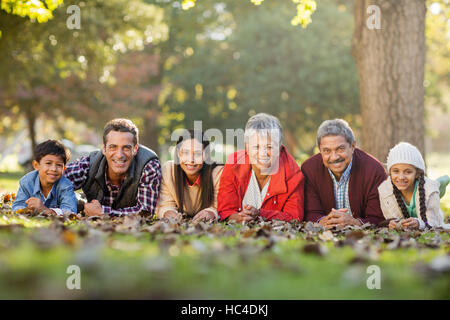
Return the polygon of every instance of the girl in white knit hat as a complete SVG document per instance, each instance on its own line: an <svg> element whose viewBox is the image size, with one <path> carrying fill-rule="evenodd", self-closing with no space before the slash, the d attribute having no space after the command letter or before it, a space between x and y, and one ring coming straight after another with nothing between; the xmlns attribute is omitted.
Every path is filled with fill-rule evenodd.
<svg viewBox="0 0 450 320"><path fill-rule="evenodd" d="M381 208L386 219L392 219L389 224L390 229L396 228L397 230L414 229L423 229L427 227L448 227L448 225L444 225L443 213L440 209L439 182L430 179L425 176L425 164L422 156L419 150L414 146L405 142L401 142L390 150L387 161L387 166L389 177L378 188Z"/></svg>

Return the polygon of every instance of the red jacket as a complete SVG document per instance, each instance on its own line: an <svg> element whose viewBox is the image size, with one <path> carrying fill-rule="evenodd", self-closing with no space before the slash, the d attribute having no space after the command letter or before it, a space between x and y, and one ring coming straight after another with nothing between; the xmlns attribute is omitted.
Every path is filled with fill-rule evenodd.
<svg viewBox="0 0 450 320"><path fill-rule="evenodd" d="M278 172L271 177L267 193L260 209L260 216L266 218L267 220L276 219L287 221L294 220L303 220L304 212L304 177L293 157L288 153L283 145L280 151L280 160ZM252 171L248 155L243 149L230 155L228 158L221 176L218 197L218 214L223 221L232 214L236 213L242 210L242 202L250 180Z"/></svg>
<svg viewBox="0 0 450 320"><path fill-rule="evenodd" d="M364 223L368 223L377 224L385 220L380 205L378 190L378 186L386 179L386 173L381 163L375 158L361 150L356 148L353 154L353 159L348 188L350 207L354 218L360 219ZM328 170L324 165L321 154L318 153L307 160L303 163L301 169L305 177L305 220L316 222L321 218L329 214L332 208L335 208L335 201L333 183Z"/></svg>

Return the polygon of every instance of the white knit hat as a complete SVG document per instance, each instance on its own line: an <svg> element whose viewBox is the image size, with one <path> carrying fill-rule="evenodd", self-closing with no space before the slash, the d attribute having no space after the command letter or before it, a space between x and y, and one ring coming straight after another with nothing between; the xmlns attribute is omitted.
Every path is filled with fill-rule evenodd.
<svg viewBox="0 0 450 320"><path fill-rule="evenodd" d="M387 160L387 168L390 173L390 169L393 165L401 163L404 164L410 164L423 171L425 171L425 163L422 156L420 152L416 147L409 143L405 142L400 142L390 150Z"/></svg>

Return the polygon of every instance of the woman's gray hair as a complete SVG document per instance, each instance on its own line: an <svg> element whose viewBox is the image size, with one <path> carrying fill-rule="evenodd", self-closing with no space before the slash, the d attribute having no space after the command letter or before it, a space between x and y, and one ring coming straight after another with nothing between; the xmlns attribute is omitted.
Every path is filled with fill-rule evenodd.
<svg viewBox="0 0 450 320"><path fill-rule="evenodd" d="M319 147L322 138L328 136L339 136L337 135L343 136L351 146L355 140L353 132L349 125L345 120L341 119L335 119L333 120L327 120L322 123L319 127L317 133L317 146Z"/></svg>
<svg viewBox="0 0 450 320"><path fill-rule="evenodd" d="M249 137L256 132L260 131L261 132L266 132L266 133L270 131L272 137L275 133L275 135L278 139L279 146L281 147L282 140L283 136L282 128L280 123L278 119L274 116L264 113L259 113L249 118L247 122L245 129L244 138L245 136L245 142L248 142Z"/></svg>

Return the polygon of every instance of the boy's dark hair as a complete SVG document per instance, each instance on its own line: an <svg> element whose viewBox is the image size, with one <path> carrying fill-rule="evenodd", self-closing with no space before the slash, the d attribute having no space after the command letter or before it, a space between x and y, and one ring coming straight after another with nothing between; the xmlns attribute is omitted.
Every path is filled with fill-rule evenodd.
<svg viewBox="0 0 450 320"><path fill-rule="evenodd" d="M34 160L38 162L45 156L50 154L51 155L60 156L65 164L69 161L70 157L70 151L60 142L56 140L47 140L37 145L34 150L33 159Z"/></svg>
<svg viewBox="0 0 450 320"><path fill-rule="evenodd" d="M139 140L139 131L135 124L131 121L132 120L122 118L118 118L110 121L105 125L103 135L103 144L106 145L106 137L110 131L129 132L133 134L133 141L134 145L138 144Z"/></svg>

